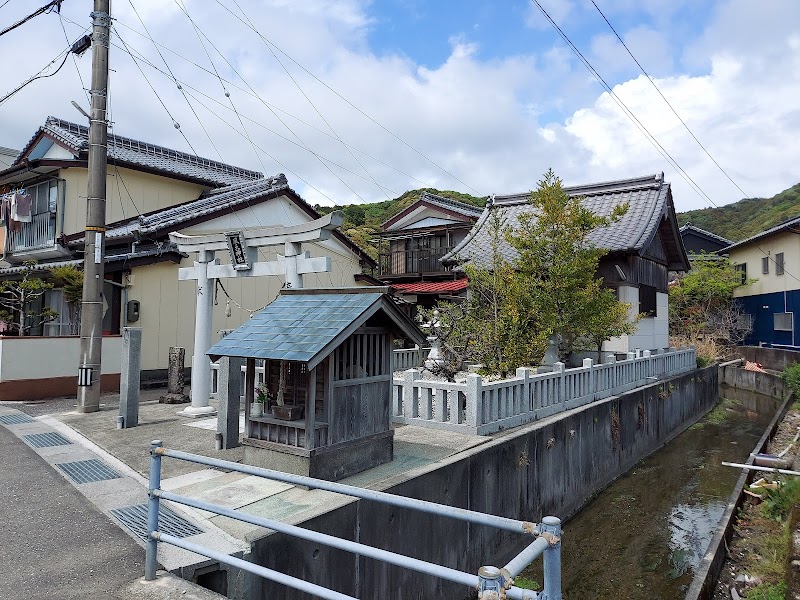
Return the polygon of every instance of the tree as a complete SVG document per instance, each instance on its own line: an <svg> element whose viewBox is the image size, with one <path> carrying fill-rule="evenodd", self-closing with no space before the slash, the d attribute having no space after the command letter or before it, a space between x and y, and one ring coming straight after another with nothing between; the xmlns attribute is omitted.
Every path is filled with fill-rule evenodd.
<svg viewBox="0 0 800 600"><path fill-rule="evenodd" d="M712 362L728 355L733 347L743 342L752 329L752 322L732 295L736 289L756 281L751 279L743 281L741 273L729 259L712 255L702 255L693 260L691 271L679 277L669 290L670 331L679 332L675 337L674 345L696 345L701 362Z"/></svg>
<svg viewBox="0 0 800 600"><path fill-rule="evenodd" d="M550 169L538 184L529 201L532 211L520 216L518 227L506 231L506 239L519 253L514 265L517 273L525 280L529 295L530 310L534 312L548 335L557 334L561 336L561 355L568 354L581 339L589 337L597 347L606 339L632 330L632 325L627 322L627 306L618 302L612 291L601 289L601 280L596 276L599 260L607 252L590 243L589 236L594 230L608 225L622 217L628 210L627 204L615 207L609 216L596 215L584 206L580 197L572 197L563 190L562 182Z"/></svg>
<svg viewBox="0 0 800 600"><path fill-rule="evenodd" d="M48 307L39 310L34 308L35 301L42 297L46 292L54 287L52 283L46 281L35 275L35 261L25 261L21 280L8 280L0 282L0 319L8 323L12 323L16 326L18 335L24 336L32 329L57 318L58 313Z"/></svg>
<svg viewBox="0 0 800 600"><path fill-rule="evenodd" d="M83 272L74 266L70 265L51 268L50 271L55 287L61 288L68 307L69 315L70 335L77 335L79 330L83 282Z"/></svg>
<svg viewBox="0 0 800 600"><path fill-rule="evenodd" d="M635 325L628 320L629 305L618 302L613 291L602 288L602 282L596 275L599 259L606 252L589 244L588 236L595 228L607 225L623 215L628 206L617 207L608 217L601 217L584 208L579 198L570 198L553 172L549 170L530 197L531 213L520 218L518 228L508 227L496 213L491 213L488 223L491 245L491 261L487 268L467 264L465 270L469 279L468 295L461 314L445 309L440 342L447 336L454 355L482 363L482 373L506 376L518 367L538 364L543 357L548 339L553 334L561 334L563 354L589 344L598 349L608 338L635 331ZM504 238L517 250L519 257L512 265L500 253L500 243Z"/></svg>

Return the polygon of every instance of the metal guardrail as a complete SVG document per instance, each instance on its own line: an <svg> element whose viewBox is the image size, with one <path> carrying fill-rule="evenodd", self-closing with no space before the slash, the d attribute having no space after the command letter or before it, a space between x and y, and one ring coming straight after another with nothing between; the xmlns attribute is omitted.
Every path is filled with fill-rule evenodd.
<svg viewBox="0 0 800 600"><path fill-rule="evenodd" d="M167 543L326 600L359 600L353 597L184 540L158 530L159 506L162 499L218 514L302 539L311 541L467 586L476 591L478 600L562 600L561 585L561 520L555 517L546 517L538 524L479 512L313 478L260 468L165 448L160 440L151 442L151 451L145 568L145 579L151 581L156 577L157 542ZM482 566L476 575L411 557L269 519L248 514L210 503L169 492L161 489L161 457L167 457L283 482L336 493L500 529L534 537L534 541L503 567ZM538 592L514 586L514 579L538 556L543 556L544 575L543 590Z"/></svg>

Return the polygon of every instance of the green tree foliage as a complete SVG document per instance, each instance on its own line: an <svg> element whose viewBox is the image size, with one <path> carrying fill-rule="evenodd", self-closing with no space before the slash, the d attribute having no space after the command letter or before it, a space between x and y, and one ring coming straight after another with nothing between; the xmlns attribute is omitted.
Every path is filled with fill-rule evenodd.
<svg viewBox="0 0 800 600"><path fill-rule="evenodd" d="M74 266L69 265L51 268L50 272L54 285L62 290L69 312L70 334L75 335L78 333L80 320L80 311L82 298L83 280L83 272Z"/></svg>
<svg viewBox="0 0 800 600"><path fill-rule="evenodd" d="M469 264L465 269L469 279L469 293L461 315L447 317L447 333L454 356L464 356L483 365L483 374L507 376L518 367L539 364L544 354L548 337L556 333L562 336L564 354L586 344L596 348L611 337L632 332L635 326L627 320L629 305L618 302L613 291L601 287L602 282L596 275L598 264L605 251L594 247L587 240L593 229L607 225L625 213L626 206L619 207L608 217L599 216L586 209L579 198L570 198L553 172L549 170L530 197L531 215L521 218L518 227L510 228L494 212L488 223L491 242L491 265L486 269ZM498 249L504 237L520 255L513 265L505 261Z"/></svg>
<svg viewBox="0 0 800 600"><path fill-rule="evenodd" d="M628 209L627 205L616 206L609 217L596 215L584 206L580 197L570 197L563 189L561 180L550 169L530 197L532 211L520 217L518 227L506 231L506 240L519 252L514 267L525 282L531 310L536 313L538 322L548 334L560 334L562 339L562 353L570 353L584 339L589 338L596 347L611 337L632 331L633 325L626 322L627 306L619 304L612 290L602 289L602 280L596 276L599 261L606 251L591 244L588 239L589 234L596 229L607 226L622 217Z"/></svg>
<svg viewBox="0 0 800 600"><path fill-rule="evenodd" d="M800 183L781 192L770 198L749 198L719 207L694 210L678 214L679 223L683 225L689 222L696 226L733 241L739 241L778 224L786 220L800 215Z"/></svg>
<svg viewBox="0 0 800 600"><path fill-rule="evenodd" d="M52 283L46 281L35 275L34 261L25 261L25 267L20 280L7 280L0 282L0 320L13 324L20 336L27 335L31 329L53 320L59 316L57 312L49 308L38 310L34 307L35 302L43 296L46 292L54 287Z"/></svg>
<svg viewBox="0 0 800 600"><path fill-rule="evenodd" d="M699 360L705 364L727 356L731 348L743 341L751 329L750 322L732 295L736 289L756 280L742 281L741 274L730 260L715 256L699 257L693 261L691 271L679 277L669 290L669 309L670 329L678 340L677 344L696 345Z"/></svg>

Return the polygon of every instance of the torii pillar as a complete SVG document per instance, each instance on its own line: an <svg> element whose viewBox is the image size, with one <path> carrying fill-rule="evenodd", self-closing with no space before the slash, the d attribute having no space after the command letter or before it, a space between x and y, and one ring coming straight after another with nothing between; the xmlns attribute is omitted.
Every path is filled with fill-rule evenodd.
<svg viewBox="0 0 800 600"><path fill-rule="evenodd" d="M181 252L198 254L193 267L179 269L179 280L197 280L194 347L191 378L191 405L181 412L186 416L196 417L213 415L217 411L210 405L211 363L207 353L211 346L214 288L216 279L273 275L284 275L287 288L303 288L303 273L331 272L331 257L311 258L308 252L302 252L301 242L322 241L329 239L332 231L343 223L344 217L342 211L335 211L324 217L301 225L248 229L240 231L193 236L171 233L170 238ZM277 261L252 262L258 255L258 247L284 245L284 255L279 255ZM232 264L221 264L214 254L220 250L228 250Z"/></svg>

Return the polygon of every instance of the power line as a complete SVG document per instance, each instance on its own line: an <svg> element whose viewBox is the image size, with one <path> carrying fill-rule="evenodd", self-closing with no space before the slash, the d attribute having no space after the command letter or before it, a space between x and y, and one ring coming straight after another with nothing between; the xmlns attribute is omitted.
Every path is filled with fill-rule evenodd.
<svg viewBox="0 0 800 600"><path fill-rule="evenodd" d="M122 44L125 50L131 57L134 63L141 74L173 123L173 125L178 131L187 143L194 154L198 156L198 154L180 127L180 125L174 118L166 105L145 74L134 55L129 50L125 42L118 33L115 27L112 26L113 31Z"/></svg>
<svg viewBox="0 0 800 600"><path fill-rule="evenodd" d="M4 35L9 32L17 28L36 17L47 12L51 12L55 7L57 11L60 11L61 4L64 0L53 0L47 4L41 7L34 12L13 24L0 31L0 36ZM5 6L7 2L2 5Z"/></svg>
<svg viewBox="0 0 800 600"><path fill-rule="evenodd" d="M531 0L538 8L576 55L602 85L626 115L640 130L645 136L671 165L677 169L679 173L695 191L713 207L720 208L685 171L624 103L580 51L577 47L552 18L543 7L538 0ZM756 242L755 247L773 262L777 266L775 259ZM784 268L784 272L800 283L800 279Z"/></svg>
<svg viewBox="0 0 800 600"><path fill-rule="evenodd" d="M707 149L696 136L662 92L651 76L647 72L616 30L594 0L591 0L592 3L617 38L633 60L676 117L691 136L709 158L733 185L742 193L744 197L749 197L747 193L737 184L727 172L710 153Z"/></svg>
<svg viewBox="0 0 800 600"><path fill-rule="evenodd" d="M390 200L389 196L366 168L352 152L337 133L310 98L305 92L283 63L278 57L270 45L264 42L264 44L278 64L279 64L298 90L310 105L340 143L361 168L370 178L380 191L382 191L388 200ZM241 7L237 0L233 0L236 6L250 25L253 28L252 22Z"/></svg>
<svg viewBox="0 0 800 600"><path fill-rule="evenodd" d="M383 125L329 85L279 47L272 42L267 38L257 29L246 22L218 0L215 0L220 6L245 25L256 33L264 42L270 45L326 88L370 121L430 163L455 180L474 192L479 196L482 194L477 190L437 163Z"/></svg>
<svg viewBox="0 0 800 600"><path fill-rule="evenodd" d="M1 98L0 99L0 104L1 104L24 88L29 84L36 80L51 77L57 74L65 64L70 52L70 48L68 45L67 49L58 54L55 58L36 74L21 84L16 88ZM62 62L55 71L46 75L42 75L40 74L56 62L60 58L63 53L64 55Z"/></svg>
<svg viewBox="0 0 800 600"><path fill-rule="evenodd" d="M85 94L88 102L91 104L91 100L79 68L77 63L77 59L74 52L72 54L73 64L74 64L79 80L81 84L81 87ZM70 42L64 23L63 17L59 11L59 21L66 40L69 45ZM84 28L84 33L86 30Z"/></svg>
<svg viewBox="0 0 800 600"><path fill-rule="evenodd" d="M232 87L260 101L274 110L283 114L329 138L336 139L332 134L279 107L264 100L255 93L223 77L217 72L210 71L198 63L163 44L153 39L154 44L177 57L206 73L216 77L226 86ZM432 184L404 171L353 145L345 143L348 148L408 178L421 184L425 187L434 187ZM116 24L124 27L133 33L142 37L147 37L145 34L117 19ZM276 132L244 115L246 119L279 136ZM192 88L196 92L217 103L217 101L196 88ZM187 82L177 79L178 83L186 87L191 87ZM80 25L66 17L61 17L69 23L78 26ZM150 63L150 67L157 68Z"/></svg>
<svg viewBox="0 0 800 600"><path fill-rule="evenodd" d="M189 107L212 146L221 160L222 156L210 136L204 125L200 119L191 103L184 92L182 86L177 81L167 62L153 38L135 6L132 0L128 0L130 5L144 29L148 37L152 43L179 91L181 92Z"/></svg>
<svg viewBox="0 0 800 600"><path fill-rule="evenodd" d="M311 150L300 137L263 99L239 72L203 31L198 29L198 30L229 67L255 95L255 96L273 115L306 150L312 153L326 169L357 197L364 203L367 201L357 192L339 175L331 169L329 165L320 159L318 155ZM188 13L185 8L181 7L187 15ZM242 125L243 129L246 134L246 128Z"/></svg>

